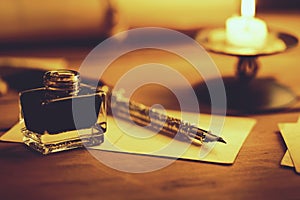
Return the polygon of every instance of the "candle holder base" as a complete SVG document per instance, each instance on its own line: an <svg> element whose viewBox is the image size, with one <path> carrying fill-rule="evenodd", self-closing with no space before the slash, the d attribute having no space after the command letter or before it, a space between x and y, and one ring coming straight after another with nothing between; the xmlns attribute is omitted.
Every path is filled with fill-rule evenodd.
<svg viewBox="0 0 300 200"><path fill-rule="evenodd" d="M283 110L292 105L296 100L296 95L288 88L284 86L277 83L275 79L271 78L264 78L254 79L250 81L245 81L235 77L223 77L226 92L227 106L227 113L232 115L249 114L258 113L273 112ZM213 79L206 83L200 83L194 86L195 91L198 96L199 102L202 106L205 105L210 105L209 93L207 89L206 84L208 84L213 87L215 82L218 83L218 81ZM217 83L215 87L218 87Z"/></svg>
<svg viewBox="0 0 300 200"><path fill-rule="evenodd" d="M226 42L226 33L224 28L212 28L210 29L206 29L200 30L196 37L196 39L203 47L209 51L220 54L239 57L239 60L236 67L236 77L228 78L223 78L226 90L228 108L230 112L244 113L263 112L281 110L290 106L296 99L296 95L288 88L279 84L272 78L262 79L257 79L255 78L259 69L259 65L257 61L259 56L264 56L271 55L283 52L290 48L295 47L298 43L298 39L292 35L285 33L273 31L269 32L266 42L262 48L251 48L234 46ZM200 94L203 90L196 86L196 92Z"/></svg>

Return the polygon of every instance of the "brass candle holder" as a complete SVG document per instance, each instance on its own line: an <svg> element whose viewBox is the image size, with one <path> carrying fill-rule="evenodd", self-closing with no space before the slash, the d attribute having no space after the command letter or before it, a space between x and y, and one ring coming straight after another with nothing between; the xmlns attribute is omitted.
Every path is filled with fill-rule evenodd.
<svg viewBox="0 0 300 200"><path fill-rule="evenodd" d="M228 107L229 110L244 113L274 111L286 108L296 101L296 95L288 88L279 84L272 78L262 79L255 78L259 69L258 57L272 55L281 53L297 45L299 40L294 36L290 34L276 31L270 31L264 47L259 49L240 47L231 45L226 42L226 33L224 28L207 28L209 29L204 29L198 32L196 39L206 50L219 54L238 57L238 61L236 67L236 76L232 78L223 77L226 90Z"/></svg>

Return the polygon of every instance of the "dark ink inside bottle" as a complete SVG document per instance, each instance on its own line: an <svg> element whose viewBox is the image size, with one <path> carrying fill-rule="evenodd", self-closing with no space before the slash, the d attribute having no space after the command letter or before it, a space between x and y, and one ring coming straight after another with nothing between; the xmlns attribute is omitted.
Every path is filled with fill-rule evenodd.
<svg viewBox="0 0 300 200"><path fill-rule="evenodd" d="M20 94L20 99L22 116L25 126L21 129L24 136L24 143L34 149L44 154L71 149L84 146L92 146L99 145L103 142L106 129L106 97L104 92L87 85L80 84L80 77L78 72L70 70L58 70L45 73L44 78L44 83L45 87L25 91Z"/></svg>

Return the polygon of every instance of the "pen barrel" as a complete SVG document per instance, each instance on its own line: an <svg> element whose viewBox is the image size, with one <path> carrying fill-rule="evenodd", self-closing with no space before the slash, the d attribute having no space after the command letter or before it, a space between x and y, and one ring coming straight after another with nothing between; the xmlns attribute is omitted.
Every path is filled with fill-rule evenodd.
<svg viewBox="0 0 300 200"><path fill-rule="evenodd" d="M105 91L108 97L110 111L114 116L128 121L132 121L139 125L143 126L152 130L175 137L180 140L187 141L197 145L201 145L205 142L214 142L216 141L226 143L222 138L218 136L213 134L209 131L199 128L189 123L173 117L169 116L157 111L155 109L134 101L131 101L123 96L123 91L121 90L113 93L111 87L104 84L99 88L103 91Z"/></svg>
<svg viewBox="0 0 300 200"><path fill-rule="evenodd" d="M113 114L120 118L127 120L131 120L137 124L148 128L155 131L175 137L180 140L191 142L201 145L205 138L205 131L194 126L189 123L173 117L164 114L159 112L154 109L137 102L131 101L119 94L111 96L111 109L113 110Z"/></svg>

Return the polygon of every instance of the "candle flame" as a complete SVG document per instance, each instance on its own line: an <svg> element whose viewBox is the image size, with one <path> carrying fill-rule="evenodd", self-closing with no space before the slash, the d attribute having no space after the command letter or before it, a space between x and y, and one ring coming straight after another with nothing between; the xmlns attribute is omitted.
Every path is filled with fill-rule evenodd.
<svg viewBox="0 0 300 200"><path fill-rule="evenodd" d="M255 0L242 0L241 7L241 15L247 17L254 17L255 15Z"/></svg>

